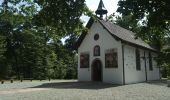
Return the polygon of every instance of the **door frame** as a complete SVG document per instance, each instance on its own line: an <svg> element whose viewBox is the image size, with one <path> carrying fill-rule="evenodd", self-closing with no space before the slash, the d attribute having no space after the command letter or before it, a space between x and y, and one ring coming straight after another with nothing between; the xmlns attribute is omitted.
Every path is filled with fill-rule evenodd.
<svg viewBox="0 0 170 100"><path fill-rule="evenodd" d="M98 58L97 58L93 60L91 64L91 81L95 81L93 79L93 65L95 61L99 61L101 64L101 81L98 82L103 82L103 66L102 61Z"/></svg>

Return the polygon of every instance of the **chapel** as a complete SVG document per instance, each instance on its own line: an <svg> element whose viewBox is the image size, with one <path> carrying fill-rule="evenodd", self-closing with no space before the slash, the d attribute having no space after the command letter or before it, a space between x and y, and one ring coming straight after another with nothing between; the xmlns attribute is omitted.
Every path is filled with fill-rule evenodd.
<svg viewBox="0 0 170 100"><path fill-rule="evenodd" d="M134 33L133 32L123 28L111 22L104 20L103 17L107 15L108 11L106 9L102 0L100 0L100 2L96 11L95 10L96 15L96 19L90 18L86 26L88 30L89 31L83 31L78 39L76 43L76 47L78 51L78 81L99 81L107 83L118 84L128 84L148 81L153 80L159 80L160 78L160 70L158 64L157 66L156 56L157 58L159 52L148 44L144 42L141 38L136 38Z"/></svg>

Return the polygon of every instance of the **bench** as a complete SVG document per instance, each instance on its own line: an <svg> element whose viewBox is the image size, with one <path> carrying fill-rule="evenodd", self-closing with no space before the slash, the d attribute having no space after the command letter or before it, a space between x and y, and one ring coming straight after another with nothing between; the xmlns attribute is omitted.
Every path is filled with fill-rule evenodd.
<svg viewBox="0 0 170 100"><path fill-rule="evenodd" d="M24 78L20 79L21 83L23 80L30 80L32 83L33 78Z"/></svg>

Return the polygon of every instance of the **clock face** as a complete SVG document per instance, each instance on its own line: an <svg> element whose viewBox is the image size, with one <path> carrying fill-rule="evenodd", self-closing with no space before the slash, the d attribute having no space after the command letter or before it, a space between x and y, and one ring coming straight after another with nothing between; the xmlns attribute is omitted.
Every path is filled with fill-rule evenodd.
<svg viewBox="0 0 170 100"><path fill-rule="evenodd" d="M94 40L98 40L99 38L99 34L96 33L94 36Z"/></svg>

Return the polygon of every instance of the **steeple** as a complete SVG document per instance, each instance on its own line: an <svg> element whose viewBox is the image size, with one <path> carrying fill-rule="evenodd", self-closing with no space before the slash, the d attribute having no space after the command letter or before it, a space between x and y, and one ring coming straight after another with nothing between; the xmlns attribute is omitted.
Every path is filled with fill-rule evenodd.
<svg viewBox="0 0 170 100"><path fill-rule="evenodd" d="M106 16L108 12L104 5L102 0L100 0L100 2L96 11L95 10L96 15L100 15L100 18L103 19L103 15L106 14Z"/></svg>

